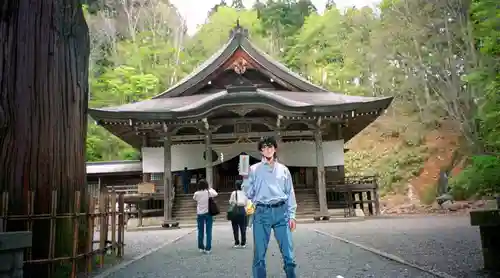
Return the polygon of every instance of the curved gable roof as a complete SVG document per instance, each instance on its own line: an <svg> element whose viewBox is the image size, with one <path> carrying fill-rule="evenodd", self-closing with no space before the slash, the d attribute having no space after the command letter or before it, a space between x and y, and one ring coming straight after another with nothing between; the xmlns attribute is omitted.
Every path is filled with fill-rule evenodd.
<svg viewBox="0 0 500 278"><path fill-rule="evenodd" d="M272 74L290 84L307 92L327 92L327 90L310 82L298 74L293 72L284 65L274 59L263 51L257 48L248 38L246 30L238 25L233 30L229 41L225 44L214 54L189 74L164 92L152 98L154 99L161 98L179 97L183 95L186 91L195 86L207 78L222 66L225 62L229 60L238 49L241 49L249 55L254 61Z"/></svg>
<svg viewBox="0 0 500 278"><path fill-rule="evenodd" d="M336 112L352 110L363 111L368 111L382 109L386 109L392 100L392 97L371 97L351 96L327 92L301 92L279 91L257 89L254 91L239 91L235 94L225 90L216 93L177 97L171 98L162 98L147 100L131 104L127 104L115 107L111 107L96 109L91 109L90 112L96 119L121 119L126 118L149 119L193 118L202 117L211 111L218 108L237 105L264 105L271 106L283 112L302 114L304 113L327 112ZM313 93L315 97L311 97L311 93Z"/></svg>

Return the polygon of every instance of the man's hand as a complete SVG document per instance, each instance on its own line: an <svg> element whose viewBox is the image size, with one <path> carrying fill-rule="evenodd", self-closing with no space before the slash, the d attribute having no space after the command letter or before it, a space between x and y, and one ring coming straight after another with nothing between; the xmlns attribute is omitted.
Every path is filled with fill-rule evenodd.
<svg viewBox="0 0 500 278"><path fill-rule="evenodd" d="M289 222L289 226L291 231L293 232L296 228L296 220L294 219L290 219Z"/></svg>

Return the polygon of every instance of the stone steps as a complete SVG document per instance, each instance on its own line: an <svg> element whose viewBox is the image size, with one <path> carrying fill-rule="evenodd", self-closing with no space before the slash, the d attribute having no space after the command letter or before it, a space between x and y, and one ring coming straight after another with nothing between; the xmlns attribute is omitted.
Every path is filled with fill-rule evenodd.
<svg viewBox="0 0 500 278"><path fill-rule="evenodd" d="M313 218L314 214L319 211L319 204L316 192L312 189L297 189L295 192L298 206L297 211L297 218ZM192 194L182 194L176 193L173 209L173 217L182 222L191 222L196 221L196 203L192 198ZM231 193L227 192L220 192L218 196L214 198L218 205L221 211L221 215L217 216L216 219L221 219L225 220L227 209L229 205L228 201Z"/></svg>

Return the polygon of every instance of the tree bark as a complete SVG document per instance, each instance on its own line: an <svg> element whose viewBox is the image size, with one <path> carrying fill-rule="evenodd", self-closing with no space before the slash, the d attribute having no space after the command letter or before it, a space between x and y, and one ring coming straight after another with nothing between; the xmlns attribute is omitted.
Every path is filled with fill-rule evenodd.
<svg viewBox="0 0 500 278"><path fill-rule="evenodd" d="M80 190L85 197L85 144L87 124L88 90L88 66L89 44L88 30L79 0L6 0L0 6L0 191L9 191L9 214L26 214L28 205L28 190L35 190L35 213L49 213L51 206L51 190L58 189L58 213L69 212L73 209L74 192ZM46 258L48 253L49 221L34 221L33 234L33 258ZM57 225L57 246L71 246L71 236L59 237L65 225ZM26 230L25 224L9 221L7 230ZM45 276L42 272L37 276Z"/></svg>

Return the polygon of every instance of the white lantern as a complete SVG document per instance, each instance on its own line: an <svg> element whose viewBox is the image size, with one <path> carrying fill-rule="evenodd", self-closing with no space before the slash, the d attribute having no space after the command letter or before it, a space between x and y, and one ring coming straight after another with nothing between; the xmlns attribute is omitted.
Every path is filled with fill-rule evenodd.
<svg viewBox="0 0 500 278"><path fill-rule="evenodd" d="M238 164L239 175L246 176L248 175L249 171L250 163L249 159L250 159L249 155L240 155L239 158L239 166Z"/></svg>

